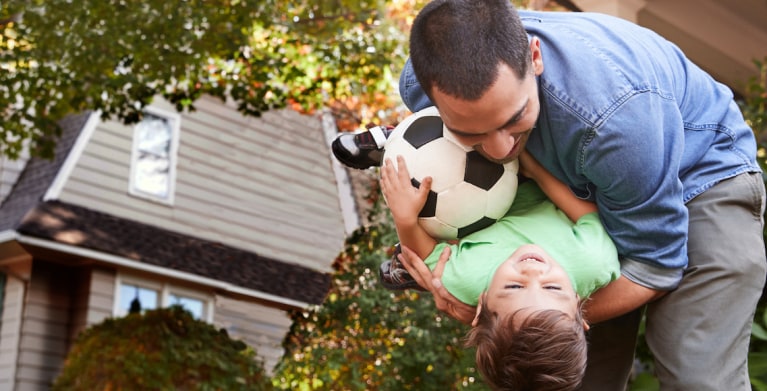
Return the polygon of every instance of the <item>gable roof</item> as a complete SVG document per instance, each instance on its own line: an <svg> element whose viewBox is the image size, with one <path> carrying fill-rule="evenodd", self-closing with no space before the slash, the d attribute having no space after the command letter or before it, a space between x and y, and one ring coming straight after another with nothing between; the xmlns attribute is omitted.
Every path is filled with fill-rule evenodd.
<svg viewBox="0 0 767 391"><path fill-rule="evenodd" d="M17 226L24 215L40 203L45 192L53 181L80 133L91 114L91 112L69 116L60 122L62 132L56 144L54 158L50 160L39 158L31 158L18 178L13 188L0 206L0 231L13 229Z"/></svg>
<svg viewBox="0 0 767 391"><path fill-rule="evenodd" d="M43 196L57 175L89 117L90 112L68 117L61 122L62 133L56 147L54 160L31 158L8 196L0 207L0 232L9 230L23 235L66 245L71 245L125 258L143 264L176 270L305 303L318 304L322 302L330 286L330 275L301 266L280 261L222 244L174 232L157 227L59 201L43 201Z"/></svg>

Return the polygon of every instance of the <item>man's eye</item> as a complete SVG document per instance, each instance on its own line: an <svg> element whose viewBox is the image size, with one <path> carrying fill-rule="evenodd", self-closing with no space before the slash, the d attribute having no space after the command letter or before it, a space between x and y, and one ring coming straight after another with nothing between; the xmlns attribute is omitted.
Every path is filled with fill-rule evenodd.
<svg viewBox="0 0 767 391"><path fill-rule="evenodd" d="M463 134L465 133L459 134L453 133L453 134L457 139L462 140L476 140L481 138L485 136L485 134L484 133L478 134L467 134L469 133Z"/></svg>
<svg viewBox="0 0 767 391"><path fill-rule="evenodd" d="M523 286L520 284L508 284L503 288L510 289L521 289Z"/></svg>
<svg viewBox="0 0 767 391"><path fill-rule="evenodd" d="M545 289L556 290L562 290L562 288L560 286L556 285L549 285L544 287Z"/></svg>

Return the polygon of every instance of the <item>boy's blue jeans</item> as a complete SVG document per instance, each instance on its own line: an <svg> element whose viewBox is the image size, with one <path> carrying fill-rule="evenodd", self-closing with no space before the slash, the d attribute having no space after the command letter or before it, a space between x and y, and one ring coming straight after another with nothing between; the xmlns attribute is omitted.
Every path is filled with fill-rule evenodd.
<svg viewBox="0 0 767 391"><path fill-rule="evenodd" d="M679 287L662 298L646 306L647 325L645 338L655 358L655 370L663 390L698 391L751 390L747 367L747 356L755 307L763 289L767 267L763 237L765 196L764 183L760 173L745 173L719 183L687 203L690 214L688 248L689 264ZM581 390L624 391L632 367L636 336L641 316L641 309L615 319L594 325L589 332L589 354L587 371Z"/></svg>

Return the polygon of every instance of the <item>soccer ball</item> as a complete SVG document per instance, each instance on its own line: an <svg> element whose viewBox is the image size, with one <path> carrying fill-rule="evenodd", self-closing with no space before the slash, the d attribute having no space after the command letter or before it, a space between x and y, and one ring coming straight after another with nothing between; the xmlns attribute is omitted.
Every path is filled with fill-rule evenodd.
<svg viewBox="0 0 767 391"><path fill-rule="evenodd" d="M407 165L413 185L418 187L423 177L430 176L434 179L425 205L419 215L419 223L433 238L441 240L458 239L493 224L507 212L515 198L518 182L517 174L519 166L517 160L503 164L488 160L472 148L461 144L444 126L436 107L429 107L408 117L393 130L384 146L384 160L390 159L396 168L396 156L402 155Z"/></svg>

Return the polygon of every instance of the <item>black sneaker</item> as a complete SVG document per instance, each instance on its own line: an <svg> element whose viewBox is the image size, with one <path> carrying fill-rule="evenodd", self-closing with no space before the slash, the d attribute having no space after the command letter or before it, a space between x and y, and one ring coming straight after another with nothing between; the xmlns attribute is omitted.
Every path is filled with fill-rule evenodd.
<svg viewBox="0 0 767 391"><path fill-rule="evenodd" d="M426 291L426 289L422 288L412 277L409 273L399 261L397 255L401 253L400 245L398 244L391 259L382 263L379 268L379 280L384 287L390 290L397 290L414 289L422 291Z"/></svg>
<svg viewBox="0 0 767 391"><path fill-rule="evenodd" d="M357 169L364 169L381 166L383 158L383 147L387 138L392 131L392 127L382 126L376 126L362 132L354 134L350 133L341 134L331 144L332 150L334 155L340 162L349 167Z"/></svg>

